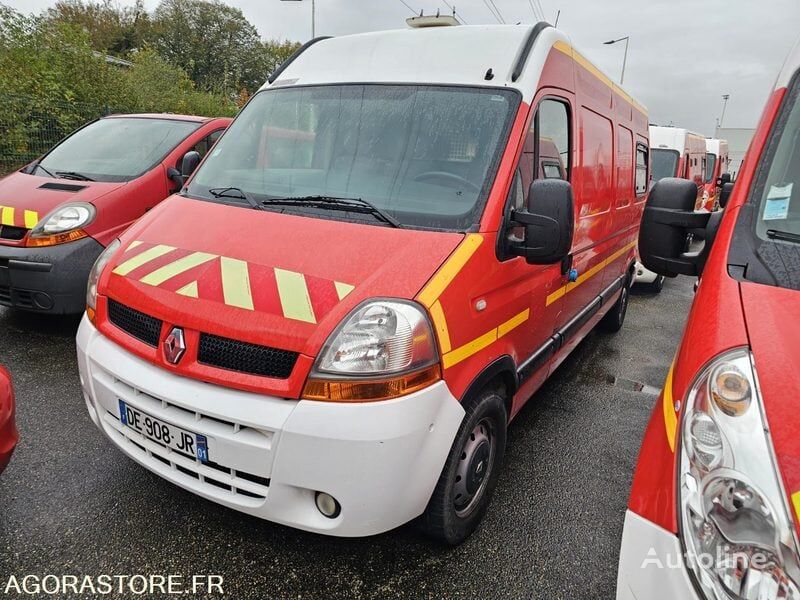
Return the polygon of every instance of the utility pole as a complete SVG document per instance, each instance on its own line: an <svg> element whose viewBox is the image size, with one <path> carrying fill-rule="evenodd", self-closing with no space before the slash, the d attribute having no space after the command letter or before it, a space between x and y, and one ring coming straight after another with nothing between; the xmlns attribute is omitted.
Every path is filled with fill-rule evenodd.
<svg viewBox="0 0 800 600"><path fill-rule="evenodd" d="M723 123L726 109L727 103L731 95L727 94L723 94L722 96L723 102L723 107L721 116L718 122L718 128L722 128Z"/></svg>
<svg viewBox="0 0 800 600"><path fill-rule="evenodd" d="M316 38L315 12L315 0L311 0L311 21L312 39ZM280 0L286 2L300 2L303 0Z"/></svg>
<svg viewBox="0 0 800 600"><path fill-rule="evenodd" d="M619 42L625 41L625 46L623 62L620 83L621 86L624 82L624 78L626 66L628 50L629 36L626 36L621 38L607 41L602 44L607 45L612 45Z"/></svg>

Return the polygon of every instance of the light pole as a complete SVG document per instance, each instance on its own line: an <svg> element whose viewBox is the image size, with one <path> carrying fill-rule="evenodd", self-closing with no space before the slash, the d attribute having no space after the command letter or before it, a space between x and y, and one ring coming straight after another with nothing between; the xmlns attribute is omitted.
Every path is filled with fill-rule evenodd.
<svg viewBox="0 0 800 600"><path fill-rule="evenodd" d="M624 82L624 77L627 59L629 36L626 36L621 38L604 42L604 45L612 45L621 41L625 41L625 48L623 61L622 70L620 81L621 86Z"/></svg>
<svg viewBox="0 0 800 600"><path fill-rule="evenodd" d="M316 37L315 14L315 0L311 0L311 18L312 36L312 40ZM286 2L300 2L303 0L280 0Z"/></svg>
<svg viewBox="0 0 800 600"><path fill-rule="evenodd" d="M730 96L729 94L724 94L723 96L722 94L723 103L723 107L721 116L719 120L719 123L718 127L721 128L723 123L727 104L728 100Z"/></svg>

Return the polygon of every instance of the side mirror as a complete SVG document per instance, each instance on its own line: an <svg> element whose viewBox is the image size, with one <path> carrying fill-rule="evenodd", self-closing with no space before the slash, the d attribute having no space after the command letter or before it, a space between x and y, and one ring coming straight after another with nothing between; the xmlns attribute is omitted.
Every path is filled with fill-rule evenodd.
<svg viewBox="0 0 800 600"><path fill-rule="evenodd" d="M563 261L569 254L572 244L574 229L574 205L572 187L568 182L558 179L537 179L530 185L527 210L522 211L516 210L511 213L512 225L525 227L525 238L523 242L512 244L508 251L513 255L524 256L529 264L553 264Z"/></svg>
<svg viewBox="0 0 800 600"><path fill-rule="evenodd" d="M179 170L174 167L169 167L167 170L167 177L175 184L175 188L173 192L179 191L183 186L184 180Z"/></svg>
<svg viewBox="0 0 800 600"><path fill-rule="evenodd" d="M720 189L720 193L718 201L721 208L725 208L728 202L733 191L734 185L732 182L728 181L722 185ZM730 176L727 177L730 179Z"/></svg>
<svg viewBox="0 0 800 600"><path fill-rule="evenodd" d="M715 233L708 228L711 213L701 212L694 212L697 190L696 184L692 181L676 178L664 178L655 184L649 194L642 218L638 247L641 261L647 269L668 277L674 277L679 274L699 276L705 264ZM686 251L687 237L691 229L706 228L705 243L699 252ZM714 219L714 228L718 227L719 219Z"/></svg>
<svg viewBox="0 0 800 600"><path fill-rule="evenodd" d="M722 173L717 179L716 186L722 188L725 184L733 182L732 181L730 173L725 172L727 173Z"/></svg>
<svg viewBox="0 0 800 600"><path fill-rule="evenodd" d="M184 183L197 167L201 159L199 153L196 151L188 151L183 157L181 165L181 173Z"/></svg>

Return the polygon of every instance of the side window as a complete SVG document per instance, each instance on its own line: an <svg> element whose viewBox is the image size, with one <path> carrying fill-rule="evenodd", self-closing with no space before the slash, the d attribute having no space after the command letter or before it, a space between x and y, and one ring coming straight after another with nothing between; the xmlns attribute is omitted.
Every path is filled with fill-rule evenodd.
<svg viewBox="0 0 800 600"><path fill-rule="evenodd" d="M569 179L570 173L570 127L569 110L567 104L561 101L550 99L545 99L539 105L534 124L537 142L535 150L539 166L535 178L556 178Z"/></svg>
<svg viewBox="0 0 800 600"><path fill-rule="evenodd" d="M192 149L200 154L201 159L205 156L210 149L219 138L222 134L224 130L220 129L213 132L198 142Z"/></svg>
<svg viewBox="0 0 800 600"><path fill-rule="evenodd" d="M636 164L635 187L636 196L641 196L645 195L647 191L648 173L648 159L649 161L648 148L643 144L637 144L636 153Z"/></svg>

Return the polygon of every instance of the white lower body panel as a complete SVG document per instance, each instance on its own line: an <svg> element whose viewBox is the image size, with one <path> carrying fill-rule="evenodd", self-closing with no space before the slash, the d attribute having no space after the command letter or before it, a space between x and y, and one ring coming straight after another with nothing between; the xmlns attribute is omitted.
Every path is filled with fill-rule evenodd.
<svg viewBox="0 0 800 600"><path fill-rule="evenodd" d="M85 401L92 420L120 450L148 469L170 481L209 500L263 519L310 531L339 536L367 536L390 530L419 516L425 510L465 412L443 381L394 401L346 404L277 398L218 386L175 375L135 356L100 334L84 315L77 337L78 359ZM162 421L207 438L209 462L204 463L149 440L119 421L119 400ZM316 491L330 494L341 504L341 513L333 519L323 516L315 506Z"/></svg>
<svg viewBox="0 0 800 600"><path fill-rule="evenodd" d="M698 598L683 559L682 548L678 537L629 510L626 513L620 556L617 586L617 600L692 600Z"/></svg>
<svg viewBox="0 0 800 600"><path fill-rule="evenodd" d="M655 281L659 276L658 274L645 268L638 260L635 266L635 272L634 283L651 283Z"/></svg>

